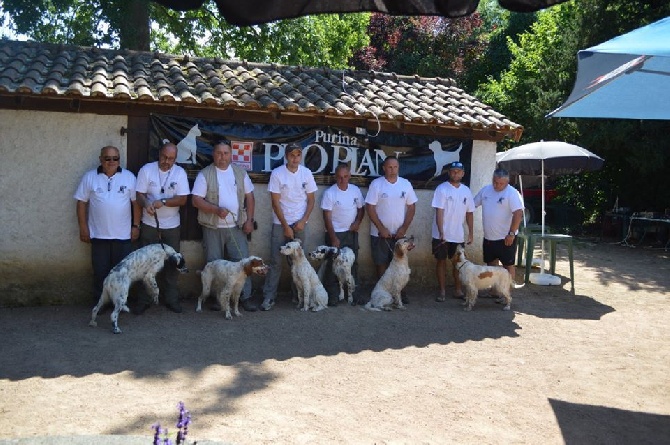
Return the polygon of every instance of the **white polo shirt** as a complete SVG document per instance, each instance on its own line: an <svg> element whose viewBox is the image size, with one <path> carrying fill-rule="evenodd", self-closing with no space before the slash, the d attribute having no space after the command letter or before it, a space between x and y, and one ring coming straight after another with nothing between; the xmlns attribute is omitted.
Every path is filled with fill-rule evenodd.
<svg viewBox="0 0 670 445"><path fill-rule="evenodd" d="M280 205L286 222L290 225L295 223L303 217L307 208L307 194L316 192L317 188L312 172L306 167L299 165L298 170L294 173L289 170L285 164L272 170L268 186L268 191L272 193L276 193L280 194ZM273 211L273 224L281 224L275 213Z"/></svg>
<svg viewBox="0 0 670 445"><path fill-rule="evenodd" d="M218 187L218 206L226 209L233 213L225 218L219 218L218 228L229 228L236 227L236 220L233 215L239 215L239 204L237 196L237 186L232 166L229 165L227 169L223 170L216 167L216 171ZM207 191L207 185L206 180L202 172L199 172L194 183L192 194L195 196L206 197ZM244 193L245 195L254 191L254 187L247 173L244 178Z"/></svg>
<svg viewBox="0 0 670 445"><path fill-rule="evenodd" d="M497 192L490 183L481 189L474 198L475 206L482 206L482 219L485 239L493 241L504 239L509 232L513 214L514 211L523 209L523 206L520 194L514 187L507 185L503 191Z"/></svg>
<svg viewBox="0 0 670 445"><path fill-rule="evenodd" d="M464 224L466 213L475 212L474 200L471 191L466 185L462 184L456 187L447 181L439 185L434 192L432 203L432 208L444 210L443 226L442 228L444 239L449 242L456 243L463 243L465 240L465 235ZM436 239L440 239L439 232L436 219L434 217L432 227L432 238Z"/></svg>
<svg viewBox="0 0 670 445"><path fill-rule="evenodd" d="M348 231L351 225L355 220L359 209L363 207L364 203L363 196L358 186L349 183L346 190L341 190L335 183L325 191L322 197L321 208L323 210L331 211L331 218L333 226L335 232L344 232Z"/></svg>
<svg viewBox="0 0 670 445"><path fill-rule="evenodd" d="M407 206L416 203L418 199L410 182L402 177L398 177L396 183L391 183L384 177L379 177L371 182L366 197L366 203L374 205L378 218L394 236L404 221ZM378 229L375 224L370 224L370 234L373 236L379 236Z"/></svg>
<svg viewBox="0 0 670 445"><path fill-rule="evenodd" d="M177 196L184 196L190 194L190 189L186 172L182 167L175 165L167 172L163 172L156 161L143 166L138 173L136 189L136 192L145 193L149 201L153 202L164 198L167 199ZM179 227L180 223L180 207L173 207L163 206L156 211L161 229L170 229ZM156 227L155 219L143 208L142 218L142 222L152 227Z"/></svg>
<svg viewBox="0 0 670 445"><path fill-rule="evenodd" d="M131 201L135 201L136 197L135 185L136 181L134 174L127 170L119 168L113 176L109 177L103 173L102 168L98 168L85 173L74 195L75 199L89 204L88 213L88 225L91 239L112 239L127 240L131 238L132 213L131 206Z"/></svg>

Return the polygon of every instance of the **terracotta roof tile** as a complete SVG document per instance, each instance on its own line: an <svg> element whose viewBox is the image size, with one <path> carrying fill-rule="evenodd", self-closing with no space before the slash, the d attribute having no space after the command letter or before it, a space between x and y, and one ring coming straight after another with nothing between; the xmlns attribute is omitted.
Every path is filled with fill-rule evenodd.
<svg viewBox="0 0 670 445"><path fill-rule="evenodd" d="M523 128L458 88L452 79L426 78L371 71L332 70L325 68L307 68L224 60L220 58L194 58L150 52L114 50L2 40L0 44L0 94L44 96L73 96L120 101L141 101L145 103L179 103L189 106L279 111L317 115L339 116L484 130L510 137L519 137Z"/></svg>

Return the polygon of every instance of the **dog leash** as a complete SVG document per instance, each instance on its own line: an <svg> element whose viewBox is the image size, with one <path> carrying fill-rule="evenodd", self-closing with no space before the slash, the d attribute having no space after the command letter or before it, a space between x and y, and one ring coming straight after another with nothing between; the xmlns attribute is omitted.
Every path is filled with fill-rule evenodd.
<svg viewBox="0 0 670 445"><path fill-rule="evenodd" d="M463 268L467 263L471 262L469 260L465 260L462 265L457 268L458 271L462 270L460 269Z"/></svg>
<svg viewBox="0 0 670 445"><path fill-rule="evenodd" d="M162 235L156 210L154 208L154 218L156 223L156 227L157 231L158 239L164 251L166 250L162 239Z"/></svg>

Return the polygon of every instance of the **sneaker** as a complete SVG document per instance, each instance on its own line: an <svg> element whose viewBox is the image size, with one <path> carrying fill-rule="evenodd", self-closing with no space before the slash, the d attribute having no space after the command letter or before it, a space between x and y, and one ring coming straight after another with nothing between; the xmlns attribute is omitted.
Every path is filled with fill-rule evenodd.
<svg viewBox="0 0 670 445"><path fill-rule="evenodd" d="M240 304L245 311L250 312L254 312L258 310L258 305L254 304L250 297L246 299L240 301Z"/></svg>
<svg viewBox="0 0 670 445"><path fill-rule="evenodd" d="M443 293L439 293L436 298L436 302L445 302L446 300L446 295Z"/></svg>
<svg viewBox="0 0 670 445"><path fill-rule="evenodd" d="M260 307L261 310L264 311L268 311L275 305L275 301L273 300L264 300Z"/></svg>
<svg viewBox="0 0 670 445"><path fill-rule="evenodd" d="M453 298L458 299L465 299L463 292L454 292L453 297Z"/></svg>

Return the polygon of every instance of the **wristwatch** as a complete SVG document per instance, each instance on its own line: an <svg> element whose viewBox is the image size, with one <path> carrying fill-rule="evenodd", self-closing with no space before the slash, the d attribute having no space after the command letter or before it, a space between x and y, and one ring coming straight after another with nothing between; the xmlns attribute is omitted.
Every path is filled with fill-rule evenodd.
<svg viewBox="0 0 670 445"><path fill-rule="evenodd" d="M511 231L507 233L509 234L507 235L515 236L515 232Z"/></svg>
<svg viewBox="0 0 670 445"><path fill-rule="evenodd" d="M163 198L160 200L163 205L167 205L166 202L167 204L167 199L165 198Z"/></svg>
<svg viewBox="0 0 670 445"><path fill-rule="evenodd" d="M138 228L139 230L140 226L139 224L138 224L132 224L132 228Z"/></svg>

